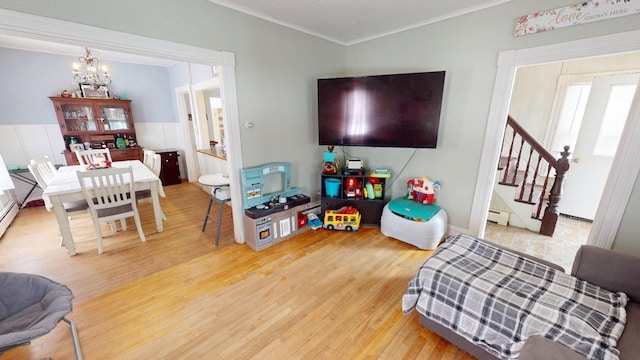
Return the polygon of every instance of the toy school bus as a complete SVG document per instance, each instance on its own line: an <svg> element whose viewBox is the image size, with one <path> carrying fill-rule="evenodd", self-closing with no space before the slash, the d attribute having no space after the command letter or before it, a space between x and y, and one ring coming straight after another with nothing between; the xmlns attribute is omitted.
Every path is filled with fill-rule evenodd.
<svg viewBox="0 0 640 360"><path fill-rule="evenodd" d="M359 212L354 208L350 206L346 206L337 210L327 210L325 211L323 227L330 230L337 229L337 230L356 231L359 229L359 225L361 217Z"/></svg>

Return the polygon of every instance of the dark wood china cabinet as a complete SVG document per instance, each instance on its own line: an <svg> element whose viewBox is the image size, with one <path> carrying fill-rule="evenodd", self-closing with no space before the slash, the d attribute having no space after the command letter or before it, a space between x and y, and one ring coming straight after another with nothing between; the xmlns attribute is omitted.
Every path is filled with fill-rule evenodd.
<svg viewBox="0 0 640 360"><path fill-rule="evenodd" d="M78 163L73 147L79 147L83 145L93 148L109 148L113 161L134 160L143 160L143 150L137 144L133 118L131 110L131 100L81 98L49 97L54 105L55 111L65 144L64 153L67 165L77 165Z"/></svg>

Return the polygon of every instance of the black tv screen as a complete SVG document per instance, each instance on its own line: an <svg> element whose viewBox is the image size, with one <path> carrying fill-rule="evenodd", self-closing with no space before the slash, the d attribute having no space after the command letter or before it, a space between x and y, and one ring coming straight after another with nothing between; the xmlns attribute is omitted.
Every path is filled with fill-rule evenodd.
<svg viewBox="0 0 640 360"><path fill-rule="evenodd" d="M319 145L393 147L426 148L436 148L445 75L444 71L430 72L318 79L318 113Z"/></svg>

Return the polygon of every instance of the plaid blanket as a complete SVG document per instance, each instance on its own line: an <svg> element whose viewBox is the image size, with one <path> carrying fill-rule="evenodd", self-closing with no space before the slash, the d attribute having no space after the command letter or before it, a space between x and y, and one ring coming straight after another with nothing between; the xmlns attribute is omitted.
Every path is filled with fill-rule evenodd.
<svg viewBox="0 0 640 360"><path fill-rule="evenodd" d="M407 314L415 308L426 317L443 325L499 358L506 359L518 358L521 349L529 336L540 335L569 347L590 359L618 359L619 351L615 348L625 326L627 296L623 293L616 294L569 275L466 235L455 235L449 237L423 265L409 284L402 301L403 312Z"/></svg>

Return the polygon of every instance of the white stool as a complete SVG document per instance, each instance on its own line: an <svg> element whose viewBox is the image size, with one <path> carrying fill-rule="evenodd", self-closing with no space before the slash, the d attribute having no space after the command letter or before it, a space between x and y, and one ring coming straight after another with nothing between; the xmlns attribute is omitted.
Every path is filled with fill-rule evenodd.
<svg viewBox="0 0 640 360"><path fill-rule="evenodd" d="M221 174L207 174L199 177L198 182L203 185L212 187L209 204L204 220L202 231L203 233L205 231L208 219L217 224L217 229L215 243L216 247L218 245L219 241L224 202L230 201L229 178ZM213 201L219 202L219 212L217 220L210 216L210 212Z"/></svg>

